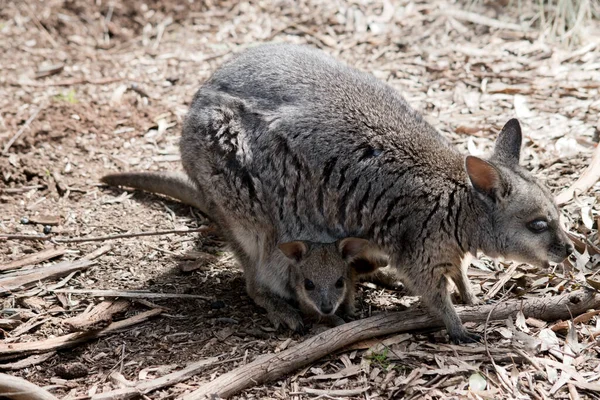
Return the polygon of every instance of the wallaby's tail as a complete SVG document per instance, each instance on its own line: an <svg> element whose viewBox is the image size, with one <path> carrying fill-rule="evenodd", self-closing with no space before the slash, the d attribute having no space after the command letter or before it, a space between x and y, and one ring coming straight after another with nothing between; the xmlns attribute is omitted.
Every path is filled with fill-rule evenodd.
<svg viewBox="0 0 600 400"><path fill-rule="evenodd" d="M164 195L171 197L184 203L193 206L205 214L207 214L207 205L202 191L197 189L195 185L184 172L128 172L105 175L100 180L104 183L113 186L124 186Z"/></svg>

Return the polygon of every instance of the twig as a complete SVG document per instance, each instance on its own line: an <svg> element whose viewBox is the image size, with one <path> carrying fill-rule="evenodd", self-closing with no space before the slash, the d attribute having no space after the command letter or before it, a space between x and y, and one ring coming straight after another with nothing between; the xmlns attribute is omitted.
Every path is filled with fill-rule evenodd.
<svg viewBox="0 0 600 400"><path fill-rule="evenodd" d="M66 253L66 248L48 248L37 253L15 260L7 264L0 265L0 271L6 271L15 269L30 265L34 265L50 259L55 258L62 255Z"/></svg>
<svg viewBox="0 0 600 400"><path fill-rule="evenodd" d="M163 299L180 298L193 299L212 300L210 297L198 295L171 293L158 293L145 291L129 290L128 291L122 290L97 290L93 289L89 290L85 289L60 289L58 290L49 290L55 293L82 294L86 294L95 297L109 297L132 298L155 299Z"/></svg>
<svg viewBox="0 0 600 400"><path fill-rule="evenodd" d="M600 144L595 150L591 161L589 165L573 185L557 195L555 199L558 205L562 205L568 202L572 199L576 192L579 193L585 192L591 188L600 178Z"/></svg>
<svg viewBox="0 0 600 400"><path fill-rule="evenodd" d="M21 81L15 82L8 82L9 85L22 87L23 86L41 87L64 86L72 86L81 84L104 85L112 83L119 82L123 80L123 78L117 77L108 77L106 78L95 79L83 78L75 78L52 82Z"/></svg>
<svg viewBox="0 0 600 400"><path fill-rule="evenodd" d="M52 45L56 50L59 46L52 36L47 30L41 23L35 14L35 13L27 3L28 2L23 2L23 4L27 10L27 12L32 20L36 26L44 35Z"/></svg>
<svg viewBox="0 0 600 400"><path fill-rule="evenodd" d="M443 324L440 319L424 314L416 309L411 311L383 314L345 324L326 331L282 352L263 356L250 363L229 372L206 384L195 391L182 397L183 400L195 400L214 395L222 397L229 397L249 387L277 379L322 357L356 342L381 335L433 328L441 328ZM495 304L490 319L501 320L520 311L526 316L550 321L568 317L567 305L575 315L582 313L592 308L600 308L600 296L589 290L580 290L572 293L543 299L514 300ZM491 304L474 307L456 307L463 322L484 322L492 308Z"/></svg>
<svg viewBox="0 0 600 400"><path fill-rule="evenodd" d="M510 387L509 382L504 382L504 376L498 372L498 367L495 361L490 352L487 337L487 329L490 319L491 315L492 315L496 308L505 298L512 290L516 284L513 284L509 290L504 293L501 297L493 306L490 310L486 318L484 326L484 342L486 353L498 375L499 381L503 384L505 388L512 392L514 396L514 390Z"/></svg>
<svg viewBox="0 0 600 400"><path fill-rule="evenodd" d="M110 324L114 315L124 311L129 307L130 303L127 301L120 300L122 301L104 301L94 307L89 311L64 320L63 323L71 332L86 332L99 329L104 328Z"/></svg>
<svg viewBox="0 0 600 400"><path fill-rule="evenodd" d="M21 378L5 374L0 374L0 393L3 397L7 397L13 400L58 400L57 398L42 388L27 381Z"/></svg>
<svg viewBox="0 0 600 400"><path fill-rule="evenodd" d="M30 190L46 188L46 185L30 185L32 186L27 186L16 188L6 188L0 189L0 194L16 194L30 191Z"/></svg>
<svg viewBox="0 0 600 400"><path fill-rule="evenodd" d="M31 273L3 279L0 279L0 295L9 293L13 291L21 289L44 279L50 279L67 275L74 271L85 270L95 263L92 261L82 259L74 262L66 261L45 268L35 269L31 271Z"/></svg>
<svg viewBox="0 0 600 400"><path fill-rule="evenodd" d="M127 319L111 323L108 327L97 331L87 332L78 332L38 341L19 343L0 343L0 356L13 355L20 355L42 353L52 350L57 350L72 347L76 345L108 334L109 333L143 322L162 313L162 309L153 309L136 315Z"/></svg>
<svg viewBox="0 0 600 400"><path fill-rule="evenodd" d="M145 381L141 381L137 383L132 387L125 388L112 391L91 396L90 400L124 400L139 397L139 396L161 388L167 387L186 380L195 375L208 366L216 364L219 360L218 356L196 362L179 371L174 372L155 379Z"/></svg>
<svg viewBox="0 0 600 400"><path fill-rule="evenodd" d="M55 243L76 243L100 241L147 236L156 236L170 234L184 234L198 232L208 232L213 230L211 227L205 226L200 228L190 229L169 230L120 234L110 235L95 237L69 238L64 239L49 235L42 236L28 235L22 235L4 234L0 233L0 240L20 240L43 241L51 241Z"/></svg>
<svg viewBox="0 0 600 400"><path fill-rule="evenodd" d="M22 136L25 131L37 116L42 109L43 107L42 105L38 107L20 128L16 134L8 141L3 150L2 154L4 155L8 154L8 151L15 142Z"/></svg>
<svg viewBox="0 0 600 400"><path fill-rule="evenodd" d="M303 392L299 392L303 394L305 393L308 394L317 395L324 396L322 395L332 396L347 397L358 396L363 393L370 389L367 387L352 389L337 389L327 390L310 388L306 387L308 388L303 388Z"/></svg>
<svg viewBox="0 0 600 400"><path fill-rule="evenodd" d="M37 355L33 355L23 359L17 361L12 363L0 364L0 370L18 370L39 364L46 361L56 354L55 350L47 353Z"/></svg>
<svg viewBox="0 0 600 400"><path fill-rule="evenodd" d="M488 26L493 28L511 30L525 32L529 30L520 25L511 23L504 22L478 14L471 12L454 9L446 9L443 13L456 19L465 21L476 24Z"/></svg>

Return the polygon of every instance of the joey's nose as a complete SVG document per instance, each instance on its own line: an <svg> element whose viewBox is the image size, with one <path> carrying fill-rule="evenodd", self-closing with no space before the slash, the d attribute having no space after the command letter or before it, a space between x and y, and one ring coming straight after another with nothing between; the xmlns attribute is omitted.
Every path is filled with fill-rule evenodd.
<svg viewBox="0 0 600 400"><path fill-rule="evenodd" d="M574 245L572 243L568 243L567 245L566 243L566 250L567 256L571 255L574 251Z"/></svg>
<svg viewBox="0 0 600 400"><path fill-rule="evenodd" d="M321 312L324 314L330 314L333 310L333 306L330 304L326 304L321 306Z"/></svg>

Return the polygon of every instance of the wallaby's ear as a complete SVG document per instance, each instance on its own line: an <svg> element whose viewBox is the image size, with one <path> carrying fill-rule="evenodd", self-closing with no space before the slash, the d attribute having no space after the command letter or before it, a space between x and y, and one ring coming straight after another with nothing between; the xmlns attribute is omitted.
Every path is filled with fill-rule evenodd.
<svg viewBox="0 0 600 400"><path fill-rule="evenodd" d="M302 261L307 254L309 250L308 244L302 241L293 241L291 242L283 243L278 246L284 255L290 259L296 262Z"/></svg>
<svg viewBox="0 0 600 400"><path fill-rule="evenodd" d="M522 139L522 133L520 125L517 119L510 119L505 125L500 133L495 145L493 157L510 165L510 164L517 165L519 162Z"/></svg>
<svg viewBox="0 0 600 400"><path fill-rule="evenodd" d="M338 242L338 248L344 260L348 261L356 257L366 249L369 244L368 240L360 238L349 237L344 239L343 239Z"/></svg>
<svg viewBox="0 0 600 400"><path fill-rule="evenodd" d="M504 185L499 170L490 163L480 158L473 156L466 156L465 167L471 183L476 191L493 199L496 200L504 194Z"/></svg>

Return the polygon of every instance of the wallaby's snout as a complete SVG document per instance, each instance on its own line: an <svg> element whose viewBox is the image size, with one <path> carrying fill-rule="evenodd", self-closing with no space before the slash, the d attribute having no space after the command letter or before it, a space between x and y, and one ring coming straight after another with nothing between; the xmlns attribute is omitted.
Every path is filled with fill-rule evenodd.
<svg viewBox="0 0 600 400"><path fill-rule="evenodd" d="M560 237L550 246L549 257L550 261L559 263L563 261L575 251L574 246L571 240L569 239L564 231L560 231Z"/></svg>
<svg viewBox="0 0 600 400"><path fill-rule="evenodd" d="M334 311L334 307L332 303L330 302L325 302L320 306L320 310L324 315L328 315L330 314Z"/></svg>

